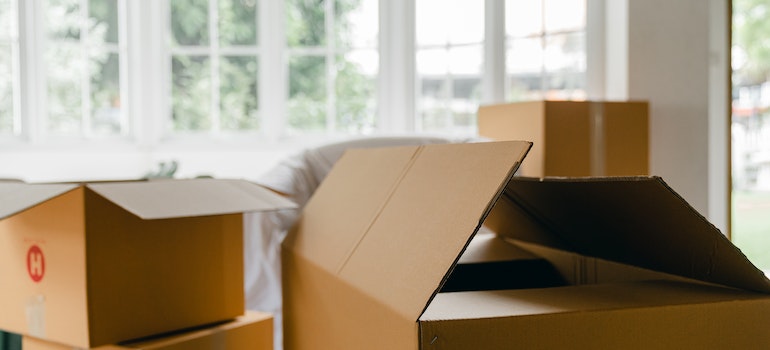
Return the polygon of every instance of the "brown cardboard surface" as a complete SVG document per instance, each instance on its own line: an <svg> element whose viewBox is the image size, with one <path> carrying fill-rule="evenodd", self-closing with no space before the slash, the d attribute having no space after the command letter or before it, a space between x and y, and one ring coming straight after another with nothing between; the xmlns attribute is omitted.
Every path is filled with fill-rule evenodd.
<svg viewBox="0 0 770 350"><path fill-rule="evenodd" d="M770 282L712 226L658 177L539 179L511 177L530 144L523 142L495 142L491 143L352 151L343 156L307 205L297 226L292 229L283 250L285 349L470 349L529 348L669 348L722 348L731 343L747 348L766 348L770 341L764 326L770 306ZM531 289L438 293L466 252L470 261L480 257L472 240L482 225L499 236L500 241L525 249L529 254L512 254L526 260L531 254L554 264L566 280L578 285ZM490 247L489 256L511 254ZM367 215L363 220L350 215L358 209ZM360 196L347 186L362 187ZM510 280L510 274L488 277Z"/></svg>
<svg viewBox="0 0 770 350"><path fill-rule="evenodd" d="M421 319L421 349L497 349L514 347L523 349L764 349L770 342L770 335L763 328L755 325L770 322L770 299L766 296L716 287L677 282L646 281L626 283L543 289L484 292L442 293L437 296Z"/></svg>
<svg viewBox="0 0 770 350"><path fill-rule="evenodd" d="M118 345L107 345L92 349L96 350L179 350L202 349L253 350L273 350L273 317L269 314L250 311L234 320L194 330L181 331L175 333L134 342L129 342ZM22 350L77 350L75 348L30 337L23 337Z"/></svg>
<svg viewBox="0 0 770 350"><path fill-rule="evenodd" d="M14 182L0 182L0 198L4 198L0 203L0 219L8 217L27 209L42 202L72 190L78 185L64 184L44 184L33 186L24 183Z"/></svg>
<svg viewBox="0 0 770 350"><path fill-rule="evenodd" d="M584 255L681 276L743 289L770 293L770 282L760 270L753 266L741 252L701 215L690 206L658 177L637 177L633 178L545 179L517 178L508 184L503 201L516 204L496 206L487 224L494 230L513 238L549 245L549 242L560 242L551 245ZM538 226L538 237L547 237L548 241L516 234L521 231L506 229L516 227L521 220L529 220L528 226ZM512 218L520 218L515 223Z"/></svg>
<svg viewBox="0 0 770 350"><path fill-rule="evenodd" d="M0 276L0 329L78 347L87 348L233 318L244 313L243 302L242 217L240 213L222 214L209 202L207 215L145 220L129 212L108 194L102 196L91 189L92 184L78 185L74 188L36 184L26 184L14 190L12 198L27 198L18 202L13 214L0 220ZM223 187L215 180L184 187L187 191L199 190L205 193L193 196L197 202L213 197L212 203L223 203L231 194L240 205L247 204L242 195L218 191ZM252 208L279 209L287 201L255 198ZM137 182L131 185L149 185L154 190L161 186L175 186L173 180L161 183ZM125 188L120 184L98 184L97 188ZM233 205L224 202L225 211L235 210ZM171 196L177 191L156 191ZM265 201L278 203L272 207L265 205ZM265 191L264 196L278 196ZM169 206L175 201L166 199ZM190 211L178 215L190 215Z"/></svg>
<svg viewBox="0 0 770 350"><path fill-rule="evenodd" d="M284 285L285 339L287 348L314 348L359 349L370 342L373 334L380 338L388 334L384 343L370 345L403 349L416 348L417 327L415 321L437 289L487 213L531 145L526 142L459 144L349 151L340 159L306 206L303 214L288 236L284 246ZM341 332L342 325L365 328L360 332ZM429 232L442 235L438 241Z"/></svg>
<svg viewBox="0 0 770 350"><path fill-rule="evenodd" d="M649 174L649 151L648 146L649 132L648 103L641 101L567 101L543 100L479 106L478 123L479 135L494 140L529 140L535 143L521 169L521 175L534 177L553 176L621 176L644 175Z"/></svg>

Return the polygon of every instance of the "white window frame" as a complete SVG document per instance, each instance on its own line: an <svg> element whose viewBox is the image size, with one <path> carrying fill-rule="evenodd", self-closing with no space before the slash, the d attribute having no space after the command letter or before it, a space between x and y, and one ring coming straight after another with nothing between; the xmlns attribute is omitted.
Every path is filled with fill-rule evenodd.
<svg viewBox="0 0 770 350"><path fill-rule="evenodd" d="M121 79L124 106L129 116L129 135L125 138L84 141L78 140L50 140L42 133L44 129L39 120L24 117L21 124L23 131L19 140L0 140L1 145L12 144L11 152L0 152L0 162L4 154L40 151L40 159L59 156L63 151L83 155L119 151L141 159L149 166L160 160L204 150L212 154L232 154L246 151L270 156L287 154L319 143L357 136L328 133L288 137L283 132L286 125L286 103L288 96L288 54L285 39L285 4L281 1L260 0L259 5L259 50L272 53L260 56L259 103L262 119L260 136L249 133L241 135L228 133L192 135L170 134L170 50L168 34L169 0L120 0L126 15L119 19L126 29L121 39L121 62L126 62L121 69L123 74L131 79ZM415 17L415 0L379 0L380 26L378 44L380 55L377 88L378 135L401 135L416 132ZM39 35L40 0L20 1L20 62L35 62L21 71L21 86L20 115L35 116L45 109L36 98L45 88L36 66L42 66L40 40L27 40L30 33ZM483 103L503 102L505 66L504 0L485 0L485 69L482 74ZM588 72L592 71L592 58L604 55L589 53ZM589 18L587 32L590 36L593 21ZM589 5L599 2L604 7L603 0L588 0ZM122 170L121 164L114 164L116 173Z"/></svg>

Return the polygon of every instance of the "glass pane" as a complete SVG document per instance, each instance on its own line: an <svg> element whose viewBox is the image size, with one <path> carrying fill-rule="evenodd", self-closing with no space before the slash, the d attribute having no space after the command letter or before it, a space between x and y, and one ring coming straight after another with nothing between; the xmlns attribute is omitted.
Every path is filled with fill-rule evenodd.
<svg viewBox="0 0 770 350"><path fill-rule="evenodd" d="M336 37L338 45L342 47L365 48L373 48L377 46L379 27L378 12L378 0L371 0L349 1L335 0L335 13L338 17L335 19L336 31Z"/></svg>
<svg viewBox="0 0 770 350"><path fill-rule="evenodd" d="M209 24L208 4L208 0L171 0L171 22L172 38L176 44L185 46L208 45L209 41L208 22Z"/></svg>
<svg viewBox="0 0 770 350"><path fill-rule="evenodd" d="M48 129L52 134L67 135L79 135L81 130L82 114L81 78L86 74L83 60L80 56L81 52L80 47L76 45L57 45L49 48L46 54L48 86Z"/></svg>
<svg viewBox="0 0 770 350"><path fill-rule="evenodd" d="M0 44L12 36L11 26L15 23L11 8L11 4L9 0L0 0Z"/></svg>
<svg viewBox="0 0 770 350"><path fill-rule="evenodd" d="M192 131L207 130L211 128L211 90L210 59L205 56L179 56L172 57L172 114L174 130Z"/></svg>
<svg viewBox="0 0 770 350"><path fill-rule="evenodd" d="M48 34L51 38L60 39L65 39L78 40L80 37L80 29L83 19L80 13L80 9L79 0L47 0L45 8L46 10L46 25L48 30Z"/></svg>
<svg viewBox="0 0 770 350"><path fill-rule="evenodd" d="M545 41L544 64L546 71L550 72L566 70L575 71L586 71L585 35L582 33L561 35L548 36Z"/></svg>
<svg viewBox="0 0 770 350"><path fill-rule="evenodd" d="M732 240L755 265L766 272L770 270L770 219L767 214L770 210L770 77L770 55L770 27L770 12L766 1L732 1L733 8L732 35L732 114L731 118L732 212Z"/></svg>
<svg viewBox="0 0 770 350"><path fill-rule="evenodd" d="M287 0L286 3L287 44L291 47L314 46L322 46L326 44L325 31L325 2L331 0L317 0L313 1L305 0Z"/></svg>
<svg viewBox="0 0 770 350"><path fill-rule="evenodd" d="M378 56L376 50L368 50L364 51L354 51L337 58L336 96L337 106L337 128L342 131L362 134L374 131L376 124L376 106L377 64Z"/></svg>
<svg viewBox="0 0 770 350"><path fill-rule="evenodd" d="M542 40L538 38L532 38L530 39L513 39L508 41L508 46L506 54L506 70L507 74L506 83L506 101L522 101L542 98L543 82L543 55Z"/></svg>
<svg viewBox="0 0 770 350"><path fill-rule="evenodd" d="M542 0L507 0L505 4L506 10L506 36L518 38L535 35L540 35L543 29Z"/></svg>
<svg viewBox="0 0 770 350"><path fill-rule="evenodd" d="M256 57L248 56L240 56L236 57L223 57L220 66L221 81L220 90L221 129L230 130L253 130L259 128L258 86L257 82L258 68L258 61Z"/></svg>
<svg viewBox="0 0 770 350"><path fill-rule="evenodd" d="M311 56L291 57L289 69L289 89L288 114L288 123L292 128L302 130L326 130L326 100L327 96L326 89L326 63L324 57Z"/></svg>
<svg viewBox="0 0 770 350"><path fill-rule="evenodd" d="M586 17L586 0L545 0L545 27L546 33L550 33L564 31L576 31L585 29Z"/></svg>
<svg viewBox="0 0 770 350"><path fill-rule="evenodd" d="M122 115L120 95L119 62L119 55L112 53L91 56L91 84L92 118L92 130L95 135L113 135L121 133L122 123Z"/></svg>
<svg viewBox="0 0 770 350"><path fill-rule="evenodd" d="M425 49L421 50L418 50L416 54L416 68L418 75L443 75L447 73L449 69L449 57L445 49Z"/></svg>
<svg viewBox="0 0 770 350"><path fill-rule="evenodd" d="M454 75L461 75L476 74L480 75L483 69L483 47L480 45L470 45L468 46L456 47L449 50L448 70Z"/></svg>
<svg viewBox="0 0 770 350"><path fill-rule="evenodd" d="M219 26L220 44L224 46L237 45L257 45L257 0L219 0Z"/></svg>
<svg viewBox="0 0 770 350"><path fill-rule="evenodd" d="M567 72L565 71L546 75L545 82L546 85L544 98L554 100L585 100L587 95L585 89L585 72Z"/></svg>
<svg viewBox="0 0 770 350"><path fill-rule="evenodd" d="M104 42L113 43L118 43L119 34L118 15L118 7L117 0L89 0L89 10L92 21L90 24L91 36L98 43Z"/></svg>
<svg viewBox="0 0 770 350"><path fill-rule="evenodd" d="M0 45L0 134L9 134L13 132L14 109L13 100L13 86L12 63L12 52L10 46Z"/></svg>
<svg viewBox="0 0 770 350"><path fill-rule="evenodd" d="M449 2L445 0L416 0L416 41L418 46L442 45L449 43L455 44L468 43L479 43L483 41L484 35L484 2L476 0L453 0Z"/></svg>

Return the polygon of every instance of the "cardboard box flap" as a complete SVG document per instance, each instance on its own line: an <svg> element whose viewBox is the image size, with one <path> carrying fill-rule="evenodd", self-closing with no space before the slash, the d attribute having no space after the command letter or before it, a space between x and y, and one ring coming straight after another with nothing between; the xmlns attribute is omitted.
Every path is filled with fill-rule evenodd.
<svg viewBox="0 0 770 350"><path fill-rule="evenodd" d="M0 219L6 218L30 208L45 201L70 191L79 186L70 184L31 184L12 182L0 182Z"/></svg>
<svg viewBox="0 0 770 350"><path fill-rule="evenodd" d="M306 206L301 217L285 242L285 248L335 275L340 279L404 316L416 320L442 283L499 196L531 146L528 142L511 141L488 143L429 145L414 147L350 150L339 160Z"/></svg>
<svg viewBox="0 0 770 350"><path fill-rule="evenodd" d="M747 290L770 293L770 282L721 232L694 209L659 177L643 177L617 178L584 178L580 179L556 178L546 179L516 178L509 183L500 204L494 208L494 222L489 225L497 232L513 238L570 250L580 254L685 277Z"/></svg>
<svg viewBox="0 0 770 350"><path fill-rule="evenodd" d="M213 215L295 208L294 203L258 185L242 180L200 179L185 180L111 183L87 184L88 188L137 216L143 219L157 219Z"/></svg>

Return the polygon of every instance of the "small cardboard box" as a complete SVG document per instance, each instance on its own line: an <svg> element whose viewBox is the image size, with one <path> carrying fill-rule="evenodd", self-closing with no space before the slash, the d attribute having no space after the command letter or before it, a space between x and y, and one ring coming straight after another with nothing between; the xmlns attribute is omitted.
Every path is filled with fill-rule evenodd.
<svg viewBox="0 0 770 350"><path fill-rule="evenodd" d="M648 139L649 127L647 102L639 101L617 102L587 101L533 101L481 106L478 111L478 131L480 136L500 141L513 140L528 140L534 143L525 163L521 165L520 175L534 177L557 176L628 176L649 174L649 152Z"/></svg>
<svg viewBox="0 0 770 350"><path fill-rule="evenodd" d="M243 274L243 233L242 212L294 207L292 203L252 183L236 180L197 179L164 181L75 184L40 184L0 183L0 325L0 329L82 348L88 348L234 318L244 313Z"/></svg>
<svg viewBox="0 0 770 350"><path fill-rule="evenodd" d="M524 142L493 142L349 151L340 159L304 209L299 221L286 238L283 251L285 349L551 349L770 348L770 282L722 235L658 177L558 179L546 180L512 177L531 144ZM568 284L544 288L470 290L459 292L440 293L476 233L484 226L498 237L498 241L516 246L551 262ZM519 279L527 276L503 274L486 278Z"/></svg>
<svg viewBox="0 0 770 350"><path fill-rule="evenodd" d="M201 328L179 332L132 342L122 343L118 345L106 345L92 349L97 350L172 350L195 349L260 350L273 350L273 319L270 314L250 311L232 321ZM77 350L79 349L26 336L22 340L22 350Z"/></svg>

